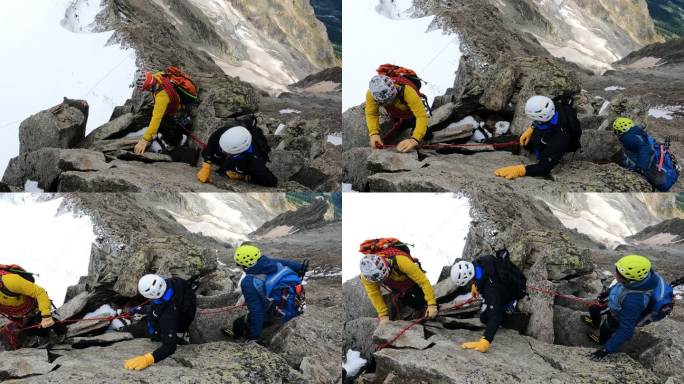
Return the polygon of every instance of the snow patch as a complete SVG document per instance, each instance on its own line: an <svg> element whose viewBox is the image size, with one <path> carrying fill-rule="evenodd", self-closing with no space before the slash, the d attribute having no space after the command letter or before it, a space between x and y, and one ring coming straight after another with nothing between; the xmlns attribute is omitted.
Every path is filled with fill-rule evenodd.
<svg viewBox="0 0 684 384"><path fill-rule="evenodd" d="M606 116L609 108L611 104L610 101L605 100L603 104L599 111L598 115L601 116Z"/></svg>
<svg viewBox="0 0 684 384"><path fill-rule="evenodd" d="M89 22L100 8L98 0L79 1L65 0L31 1L30 6L24 1L0 1L0 46L5 54L2 63L2 72L10 75L3 78L3 89L12 91L0 92L0 105L4 106L0 124L0 172L4 172L9 159L18 155L19 149L18 133L19 123L31 115L61 103L64 97L87 100L89 104L89 115L86 134L109 121L113 108L124 103L131 95L130 85L137 68L135 52L110 42L114 32L88 33ZM69 15L67 8L74 3L81 11L78 24ZM75 33L62 26L64 19L66 24L78 29L80 33Z"/></svg>
<svg viewBox="0 0 684 384"><path fill-rule="evenodd" d="M375 8L376 12L381 15L390 19L405 19L410 18L414 10L413 0L379 0L379 2Z"/></svg>
<svg viewBox="0 0 684 384"><path fill-rule="evenodd" d="M343 140L342 133L332 133L334 134L329 134L327 137L327 142L333 145L340 146L343 144Z"/></svg>
<svg viewBox="0 0 684 384"><path fill-rule="evenodd" d="M352 184L348 183L342 183L341 191L344 193L345 192L356 192L358 191L354 191L353 188Z"/></svg>
<svg viewBox="0 0 684 384"><path fill-rule="evenodd" d="M101 0L72 0L70 5L66 9L64 18L61 22L61 25L66 29L75 33L88 33L94 31L96 17L104 8Z"/></svg>
<svg viewBox="0 0 684 384"><path fill-rule="evenodd" d="M433 284L437 282L443 266L452 265L455 260L461 257L471 220L470 211L470 204L467 198L458 194L442 193L344 193L343 198L343 241L342 245L343 263L343 282L359 275L359 262L362 256L358 251L359 244L366 239L384 237L395 237L407 243L415 245L411 249L412 255L420 259L428 278ZM412 211L410 215L397 207L413 207L419 202L421 209ZM368 212L380 212L384 214L374 216L374 220L368 220Z"/></svg>
<svg viewBox="0 0 684 384"><path fill-rule="evenodd" d="M625 90L626 88L618 86L609 86L604 89L604 91L614 91Z"/></svg>
<svg viewBox="0 0 684 384"><path fill-rule="evenodd" d="M28 193L42 193L45 191L38 186L38 182L30 180L26 180L24 187L24 191Z"/></svg>
<svg viewBox="0 0 684 384"><path fill-rule="evenodd" d="M378 13L378 5L381 10L393 9L398 10L401 15L407 16L405 7L409 4L408 0L397 1L383 0L356 0L347 2L343 8L343 26L344 34L343 55L343 111L364 102L369 81L378 66L385 63L391 63L414 69L426 83L420 90L426 94L430 103L436 96L445 94L447 88L453 86L461 55L460 44L457 36L445 34L441 29L431 27L434 16L418 18L405 18L393 19ZM391 38L369 43L368 36L390 36Z"/></svg>
<svg viewBox="0 0 684 384"><path fill-rule="evenodd" d="M284 135L284 132L287 127L285 124L279 124L274 133L274 135Z"/></svg>
<svg viewBox="0 0 684 384"><path fill-rule="evenodd" d="M673 120L673 114L684 113L684 106L655 106L657 107L650 108L648 112L649 116L656 118L660 118L668 120Z"/></svg>
<svg viewBox="0 0 684 384"><path fill-rule="evenodd" d="M342 366L348 377L355 377L366 364L367 360L362 358L360 352L350 349L349 349L346 354L345 362Z"/></svg>
<svg viewBox="0 0 684 384"><path fill-rule="evenodd" d="M293 109L289 109L283 109L278 112L281 114L301 114L301 111Z"/></svg>
<svg viewBox="0 0 684 384"><path fill-rule="evenodd" d="M495 134L496 136L500 136L505 134L509 132L510 128L510 122L506 121L500 121L495 123Z"/></svg>

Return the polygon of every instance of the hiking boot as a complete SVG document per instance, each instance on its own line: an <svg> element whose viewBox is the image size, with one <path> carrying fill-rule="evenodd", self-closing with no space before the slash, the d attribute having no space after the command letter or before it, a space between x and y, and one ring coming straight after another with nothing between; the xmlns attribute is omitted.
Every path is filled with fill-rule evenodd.
<svg viewBox="0 0 684 384"><path fill-rule="evenodd" d="M591 332L586 333L586 334L590 341L596 344L599 344L600 346L600 340L599 335L596 334L592 332Z"/></svg>
<svg viewBox="0 0 684 384"><path fill-rule="evenodd" d="M583 323L594 329L598 329L600 328L600 324L595 324L590 315L581 315L580 320L581 318L582 323Z"/></svg>

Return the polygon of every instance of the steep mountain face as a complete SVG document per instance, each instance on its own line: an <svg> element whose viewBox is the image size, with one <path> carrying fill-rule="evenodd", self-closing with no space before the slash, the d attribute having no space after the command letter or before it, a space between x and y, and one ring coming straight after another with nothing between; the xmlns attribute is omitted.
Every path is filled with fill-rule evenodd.
<svg viewBox="0 0 684 384"><path fill-rule="evenodd" d="M338 57L341 57L342 39L342 0L310 0L311 4L314 8L317 17L326 27L329 38L333 44L335 52Z"/></svg>
<svg viewBox="0 0 684 384"><path fill-rule="evenodd" d="M647 0L649 12L655 23L657 32L668 39L672 39L684 36L684 1L680 0Z"/></svg>

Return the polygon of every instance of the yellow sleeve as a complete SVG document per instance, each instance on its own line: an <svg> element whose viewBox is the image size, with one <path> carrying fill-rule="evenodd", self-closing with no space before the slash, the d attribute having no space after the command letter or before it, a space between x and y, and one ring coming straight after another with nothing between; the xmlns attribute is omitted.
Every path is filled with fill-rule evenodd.
<svg viewBox="0 0 684 384"><path fill-rule="evenodd" d="M154 137L157 133L168 106L170 103L170 99L167 93L163 90L158 92L155 96L154 107L149 125L143 137L146 141L151 142Z"/></svg>
<svg viewBox="0 0 684 384"><path fill-rule="evenodd" d="M433 288L425 274L419 267L410 257L402 256L396 256L397 266L400 270L421 287L426 301L428 305L436 305L436 300Z"/></svg>
<svg viewBox="0 0 684 384"><path fill-rule="evenodd" d="M383 298L382 293L378 284L368 281L364 276L360 276L361 281L371 302L373 306L376 310L378 316L388 316L389 314L388 308Z"/></svg>
<svg viewBox="0 0 684 384"><path fill-rule="evenodd" d="M8 290L14 293L30 297L36 299L38 307L42 316L48 318L51 314L51 303L47 292L39 286L30 282L16 274L9 274L2 277L2 282Z"/></svg>
<svg viewBox="0 0 684 384"><path fill-rule="evenodd" d="M369 89L366 94L365 114L367 127L368 127L369 136L376 135L380 135L379 112L379 106L373 97Z"/></svg>
<svg viewBox="0 0 684 384"><path fill-rule="evenodd" d="M404 86L404 100L410 109L416 120L415 127L412 137L419 142L423 139L427 131L428 118L426 109L422 99L418 93L412 88L408 86Z"/></svg>

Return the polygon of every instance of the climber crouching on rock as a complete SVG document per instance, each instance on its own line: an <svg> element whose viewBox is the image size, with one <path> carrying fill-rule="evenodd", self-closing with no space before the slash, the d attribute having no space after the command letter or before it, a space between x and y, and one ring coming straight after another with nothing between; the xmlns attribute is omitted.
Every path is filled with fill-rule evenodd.
<svg viewBox="0 0 684 384"><path fill-rule="evenodd" d="M411 127L411 137L398 143L397 152L408 152L416 148L427 135L429 139L428 126L429 109L427 105L427 100L420 92L421 79L411 70L389 64L384 64L377 69L378 75L371 78L366 96L365 113L366 122L369 134L371 148L382 148L384 144L381 134L379 111L380 106L388 113L392 124L390 135ZM384 136L389 136L387 131Z"/></svg>
<svg viewBox="0 0 684 384"><path fill-rule="evenodd" d="M191 117L194 108L198 103L198 91L197 87L189 76L178 67L168 67L167 71L149 72L140 72L135 83L140 91L152 92L154 103L151 120L143 136L134 147L134 154L142 155L153 140L157 140L163 151L170 154L183 144L184 136L188 134L192 128Z"/></svg>
<svg viewBox="0 0 684 384"><path fill-rule="evenodd" d="M49 331L53 330L57 335L65 335L67 331L66 327L60 323L56 323L52 316L51 301L45 289L35 284L33 275L17 265L0 265L0 314L10 320L0 331L5 342L12 350L22 347L21 339L22 335L45 337L49 335Z"/></svg>
<svg viewBox="0 0 684 384"><path fill-rule="evenodd" d="M602 306L597 305L590 308L590 316L582 316L582 321L595 329L599 329L599 334L591 333L587 334L591 340L601 345L600 349L592 353L592 359L599 359L617 351L622 344L630 340L633 336L636 328L664 319L672 310L673 300L673 288L661 276L651 269L651 264L647 257L636 255L627 255L618 260L615 265L616 269L613 274L617 282L609 290L607 294L608 305L606 310L602 310Z"/></svg>
<svg viewBox="0 0 684 384"><path fill-rule="evenodd" d="M565 154L569 152L575 152L580 146L581 127L573 103L572 97L564 95L552 100L545 96L535 95L526 102L525 114L534 121L520 137L520 145L534 154L538 162L532 165L516 165L500 168L495 171L495 175L510 180L523 176L544 177L548 176L553 168L557 165Z"/></svg>
<svg viewBox="0 0 684 384"><path fill-rule="evenodd" d="M510 261L510 256L507 250L498 250L495 255L488 255L480 257L472 262L468 261L459 261L451 268L450 277L455 284L462 287L469 286L473 297L481 296L482 304L480 315L480 321L486 325L485 331L479 341L462 343L461 347L465 349L473 349L483 353L488 351L497 331L515 311L518 300L526 295L526 278L517 266Z"/></svg>
<svg viewBox="0 0 684 384"><path fill-rule="evenodd" d="M400 316L401 306L405 305L411 307L415 312L413 317L420 318L424 317L432 319L438 315L438 308L433 288L421 267L419 261L411 256L408 246L395 238L383 238L364 241L360 246L360 252L365 255L360 262L360 279L373 306L377 312L380 325L390 321L390 311L383 298L381 286L390 291L392 303L395 307L396 317Z"/></svg>
<svg viewBox="0 0 684 384"><path fill-rule="evenodd" d="M277 187L278 181L274 174L267 168L266 163L270 161L269 156L270 148L263 133L255 124L255 119L253 116L248 122L237 126L230 124L214 132L210 137L202 155L204 162L197 175L199 181L203 183L211 182L212 176L212 165L217 164L219 173L225 175L232 180L244 181L267 187Z"/></svg>
<svg viewBox="0 0 684 384"><path fill-rule="evenodd" d="M130 309L128 314L146 314L147 332L152 341L161 341L162 345L154 351L125 361L124 368L131 370L142 370L154 364L159 362L175 353L178 343L178 333L185 333L194 319L196 311L196 296L191 282L177 277L165 279L155 274L148 274L139 279L138 286L138 291L144 297L150 300L149 304L142 307L138 307Z"/></svg>
<svg viewBox="0 0 684 384"><path fill-rule="evenodd" d="M245 276L239 284L249 313L234 320L232 327L223 328L224 333L231 338L241 338L245 337L251 340L259 339L265 327L273 325L281 325L302 314L305 308L305 297L303 279L308 266L307 262L302 263L292 260L270 258L262 254L260 249L254 245L244 244L236 249L234 255L235 263L244 270Z"/></svg>

